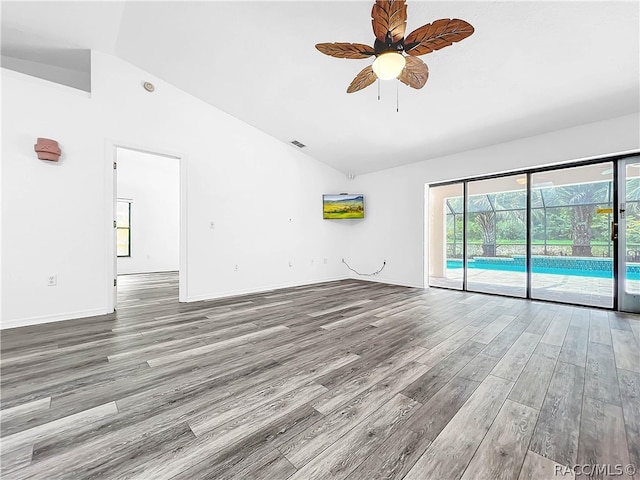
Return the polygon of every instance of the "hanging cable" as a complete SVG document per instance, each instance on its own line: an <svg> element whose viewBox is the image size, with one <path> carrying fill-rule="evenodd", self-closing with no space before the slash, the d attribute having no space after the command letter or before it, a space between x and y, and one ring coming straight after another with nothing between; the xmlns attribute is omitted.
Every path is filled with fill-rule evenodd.
<svg viewBox="0 0 640 480"><path fill-rule="evenodd" d="M363 276L373 276L377 275L384 269L386 265L386 261L383 261L383 263L381 267L376 271L372 273L361 273L357 271L351 267L349 265L343 258L342 261L347 267L350 270L358 275Z"/></svg>

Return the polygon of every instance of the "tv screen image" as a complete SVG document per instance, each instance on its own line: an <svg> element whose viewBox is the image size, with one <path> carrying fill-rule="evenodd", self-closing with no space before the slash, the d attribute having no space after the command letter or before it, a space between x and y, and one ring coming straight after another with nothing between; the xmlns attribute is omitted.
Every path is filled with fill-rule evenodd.
<svg viewBox="0 0 640 480"><path fill-rule="evenodd" d="M323 196L323 219L353 219L364 218L364 197L360 194L339 194L333 195L327 194Z"/></svg>

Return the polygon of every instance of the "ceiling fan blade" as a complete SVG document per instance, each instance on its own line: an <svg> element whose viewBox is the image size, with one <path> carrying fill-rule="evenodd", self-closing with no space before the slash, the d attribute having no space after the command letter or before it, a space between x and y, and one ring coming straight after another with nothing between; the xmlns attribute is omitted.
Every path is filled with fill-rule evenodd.
<svg viewBox="0 0 640 480"><path fill-rule="evenodd" d="M401 40L404 36L406 27L407 13L407 7L404 0L377 0L372 9L372 22L374 34L379 41L384 43L388 42L395 43Z"/></svg>
<svg viewBox="0 0 640 480"><path fill-rule="evenodd" d="M322 53L330 56L339 58L358 59L368 58L375 55L374 49L368 45L353 43L319 43L314 46Z"/></svg>
<svg viewBox="0 0 640 480"><path fill-rule="evenodd" d="M457 19L441 19L429 24L425 25L413 31L405 38L404 45L404 51L410 55L422 55L448 46L460 41L469 36L474 32L474 27L467 22Z"/></svg>
<svg viewBox="0 0 640 480"><path fill-rule="evenodd" d="M347 89L347 93L353 93L362 89L374 83L377 78L376 74L373 71L371 66L367 66L356 76Z"/></svg>
<svg viewBox="0 0 640 480"><path fill-rule="evenodd" d="M428 78L428 67L422 60L416 57L407 56L406 59L406 66L398 77L398 80L415 89L419 89L424 86Z"/></svg>

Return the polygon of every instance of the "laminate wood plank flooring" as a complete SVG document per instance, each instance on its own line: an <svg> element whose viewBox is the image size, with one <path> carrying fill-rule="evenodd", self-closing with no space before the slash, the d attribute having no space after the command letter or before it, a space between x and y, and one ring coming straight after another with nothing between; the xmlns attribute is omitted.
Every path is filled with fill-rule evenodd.
<svg viewBox="0 0 640 480"><path fill-rule="evenodd" d="M627 331L612 329L611 331L616 364L618 368L635 372L640 374L640 358L639 343L631 330Z"/></svg>
<svg viewBox="0 0 640 480"><path fill-rule="evenodd" d="M575 465L576 463L584 387L585 368L558 361L542 406L538 422L531 443L531 449L535 452L547 457L563 465Z"/></svg>
<svg viewBox="0 0 640 480"><path fill-rule="evenodd" d="M530 357L522 372L519 376L509 396L509 399L537 409L541 408L556 365L556 360L548 358L540 354L534 353Z"/></svg>
<svg viewBox="0 0 640 480"><path fill-rule="evenodd" d="M577 366L584 367L586 362L588 337L588 323L587 326L580 326L570 325L567 332L559 357L559 361L573 364Z"/></svg>
<svg viewBox="0 0 640 480"><path fill-rule="evenodd" d="M640 374L622 370L618 370L618 378L624 419L629 447L630 461L635 465L640 464Z"/></svg>
<svg viewBox="0 0 640 480"><path fill-rule="evenodd" d="M612 404L617 405L621 404L616 367L614 357L613 349L610 345L590 342L588 348L585 382L585 395L591 398Z"/></svg>
<svg viewBox="0 0 640 480"><path fill-rule="evenodd" d="M453 417L411 469L404 478L408 480L420 480L431 477L440 479L451 478L459 478L464 472L497 415L500 408L506 399L513 383L495 376L489 375L474 392L468 400Z"/></svg>
<svg viewBox="0 0 640 480"><path fill-rule="evenodd" d="M535 409L507 399L479 447L472 460L462 476L462 480L496 480L516 478L520 470L527 452L534 426L539 412Z"/></svg>
<svg viewBox="0 0 640 480"><path fill-rule="evenodd" d="M595 343L599 343L607 345L612 345L611 335L608 320L607 312L594 310L590 312L589 333L589 341Z"/></svg>
<svg viewBox="0 0 640 480"><path fill-rule="evenodd" d="M501 315L488 325L480 332L473 338L478 342L481 342L487 344L493 340L503 329L513 321L517 317L510 315Z"/></svg>
<svg viewBox="0 0 640 480"><path fill-rule="evenodd" d="M562 347L567 330L569 327L571 319L571 307L562 306L557 311L544 334L541 340L544 344L545 343Z"/></svg>
<svg viewBox="0 0 640 480"><path fill-rule="evenodd" d="M571 470L567 470L566 467L547 458L539 455L529 450L526 455L518 480L552 480L557 478L561 478L565 480L575 480L575 476ZM561 476L558 472L562 472Z"/></svg>
<svg viewBox="0 0 640 480"><path fill-rule="evenodd" d="M505 354L490 374L515 382L519 377L541 338L540 334L538 335L525 332L516 340L513 345Z"/></svg>
<svg viewBox="0 0 640 480"><path fill-rule="evenodd" d="M355 426L345 435L333 443L303 466L292 476L290 480L325 479L344 479L361 463L389 436L408 420L419 404L399 393L373 413L364 421Z"/></svg>
<svg viewBox="0 0 640 480"><path fill-rule="evenodd" d="M388 380L379 383L356 396L333 411L325 414L323 421L318 422L283 445L280 450L293 465L304 465L346 433L380 408L398 393L405 386L425 371L425 366L413 362L404 366L394 375L393 382Z"/></svg>
<svg viewBox="0 0 640 480"><path fill-rule="evenodd" d="M581 422L578 455L578 464L585 465L618 465L625 466L630 464L629 454L622 411L621 407L585 397L583 405L583 412ZM592 478L606 478L611 476L604 473L597 472Z"/></svg>
<svg viewBox="0 0 640 480"><path fill-rule="evenodd" d="M555 468L574 463L631 463L640 468L640 321L637 315L440 289L419 289L353 280L337 281L186 304L178 304L178 274L168 273L123 276L119 279L118 310L113 314L0 331L0 459L2 479L119 479L304 480L327 479L366 480L476 480L485 479L542 480L556 478Z"/></svg>
<svg viewBox="0 0 640 480"><path fill-rule="evenodd" d="M554 316L556 311L551 308L546 308L540 310L535 316L525 331L529 333L543 335L546 331Z"/></svg>

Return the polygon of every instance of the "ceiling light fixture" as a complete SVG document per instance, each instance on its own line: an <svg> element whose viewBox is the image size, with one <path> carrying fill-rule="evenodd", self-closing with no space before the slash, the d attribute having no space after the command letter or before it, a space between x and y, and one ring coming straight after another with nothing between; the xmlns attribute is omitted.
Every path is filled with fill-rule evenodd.
<svg viewBox="0 0 640 480"><path fill-rule="evenodd" d="M371 11L372 23L375 40L373 46L357 43L336 42L332 43L317 43L316 48L322 53L333 57L349 59L368 59L375 57L373 64L366 67L355 77L347 89L347 93L356 92L374 83L377 79L386 80L395 79L415 89L420 89L425 85L429 74L427 65L417 57L449 46L466 38L474 33L474 27L464 20L444 18L425 25L405 35L407 16L407 7L404 0L376 0Z"/></svg>
<svg viewBox="0 0 640 480"><path fill-rule="evenodd" d="M394 52L389 52L379 55L372 64L373 73L374 72L380 80L390 80L398 77L402 72L405 67L406 63L405 57L402 54Z"/></svg>

